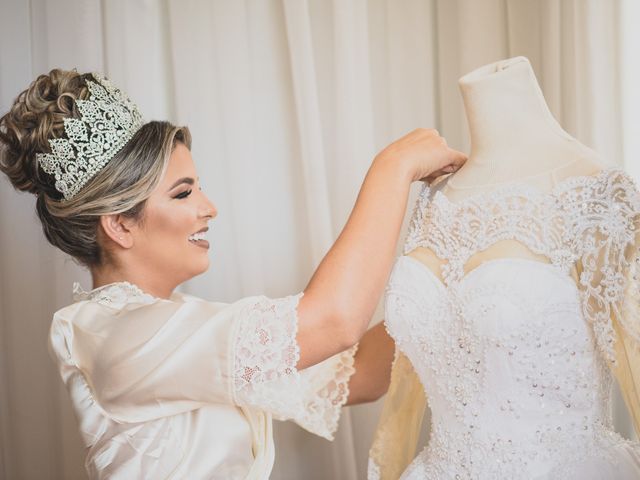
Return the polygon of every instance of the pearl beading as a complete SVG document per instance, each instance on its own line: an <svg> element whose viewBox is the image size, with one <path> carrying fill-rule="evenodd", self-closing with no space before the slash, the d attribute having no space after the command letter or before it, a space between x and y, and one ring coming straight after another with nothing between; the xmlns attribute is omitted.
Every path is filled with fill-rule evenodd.
<svg viewBox="0 0 640 480"><path fill-rule="evenodd" d="M625 315L626 306L640 301L639 283L628 284L626 278L640 279L640 237L640 193L633 179L621 169L610 166L595 175L570 177L560 182L549 192L543 192L529 185L521 183L512 184L453 203L438 189L432 189L425 184L415 205L404 247L405 255L420 246L433 250L438 257L446 261L442 266L443 283L450 285L460 282L465 275L464 266L471 256L502 240L517 240L534 252L545 256L567 275L578 262L582 268L579 280L581 304L585 318L591 323L600 351L608 361L615 365L616 361L613 346L617 338L611 322L611 315L615 314L630 335L640 344L640 322L629 321L636 315ZM635 253L629 257L629 248Z"/></svg>

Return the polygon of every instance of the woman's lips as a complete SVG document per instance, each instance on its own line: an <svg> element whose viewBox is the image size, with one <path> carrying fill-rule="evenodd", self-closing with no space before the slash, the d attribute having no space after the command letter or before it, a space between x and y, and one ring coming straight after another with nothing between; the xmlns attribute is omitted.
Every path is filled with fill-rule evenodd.
<svg viewBox="0 0 640 480"><path fill-rule="evenodd" d="M208 249L210 246L208 241L206 240L189 240L189 242L193 244L202 248Z"/></svg>

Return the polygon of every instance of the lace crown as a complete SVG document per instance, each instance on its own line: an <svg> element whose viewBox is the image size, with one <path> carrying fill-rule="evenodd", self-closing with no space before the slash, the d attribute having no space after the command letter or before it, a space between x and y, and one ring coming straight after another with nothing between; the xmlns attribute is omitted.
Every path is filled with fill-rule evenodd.
<svg viewBox="0 0 640 480"><path fill-rule="evenodd" d="M36 153L36 159L43 170L55 176L55 188L64 195L64 200L71 200L88 181L96 175L108 162L133 136L143 124L142 116L137 107L127 96L107 79L92 71L92 76L98 83L89 80L85 81L91 93L87 100L77 99L76 104L81 114L81 118L64 118L64 127L67 138L48 139L52 153Z"/></svg>

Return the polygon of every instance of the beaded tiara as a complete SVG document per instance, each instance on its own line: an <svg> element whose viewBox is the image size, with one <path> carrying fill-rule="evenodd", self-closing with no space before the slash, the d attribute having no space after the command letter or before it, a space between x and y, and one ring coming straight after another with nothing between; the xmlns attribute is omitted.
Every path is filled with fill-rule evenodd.
<svg viewBox="0 0 640 480"><path fill-rule="evenodd" d="M76 104L81 114L81 119L67 118L63 119L66 138L54 138L48 140L52 153L36 153L36 159L43 170L55 177L55 188L63 194L65 201L73 198L87 182L99 172L108 162L133 136L143 124L142 117L136 105L120 90L107 79L92 71L92 77L99 82L86 81L90 94L87 100L77 99Z"/></svg>

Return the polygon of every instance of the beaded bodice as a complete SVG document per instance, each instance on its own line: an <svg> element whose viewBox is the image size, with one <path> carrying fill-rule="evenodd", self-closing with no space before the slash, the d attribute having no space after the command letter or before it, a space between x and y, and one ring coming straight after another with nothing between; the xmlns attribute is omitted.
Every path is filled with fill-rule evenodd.
<svg viewBox="0 0 640 480"><path fill-rule="evenodd" d="M443 261L441 280L421 262L407 255L397 259L386 293L386 325L399 350L409 358L424 387L431 412L431 435L428 445L410 466L402 478L530 478L551 472L550 478L566 478L574 462L606 455L608 445L624 442L612 429L609 403L612 377L605 360L615 361L611 345L615 338L609 314L623 294L619 266L625 264L625 246L633 241L635 213L639 211L633 182L620 170L607 169L594 176L574 177L560 183L550 192L541 192L520 183L452 203L439 190L424 189L417 204L405 246L405 254L418 247L428 248ZM467 259L502 240L514 240L548 259L549 263L523 258L494 258L465 273ZM576 284L569 272L579 261L581 278Z"/></svg>

